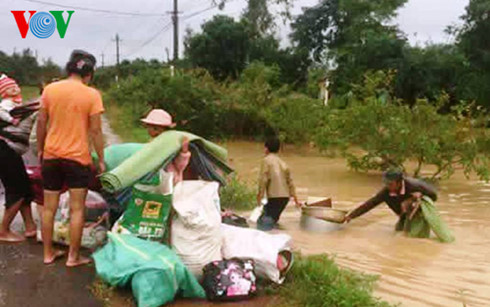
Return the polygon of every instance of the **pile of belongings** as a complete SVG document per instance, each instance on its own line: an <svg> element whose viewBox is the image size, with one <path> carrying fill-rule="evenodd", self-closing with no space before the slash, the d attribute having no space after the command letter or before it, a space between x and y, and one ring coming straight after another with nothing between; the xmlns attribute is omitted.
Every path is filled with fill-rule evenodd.
<svg viewBox="0 0 490 307"><path fill-rule="evenodd" d="M103 195L108 200L111 211L111 225L115 222L125 209L131 199L132 188L135 183L156 183L160 170L165 168L180 152L182 140L185 136L190 142L191 159L184 175L184 179L191 179L211 181L216 181L223 185L227 182L225 177L233 171L226 163L227 157L227 150L198 136L185 132L171 130L165 132L147 144L130 143L111 145L104 150L105 161L107 172L100 179L104 189Z"/></svg>
<svg viewBox="0 0 490 307"><path fill-rule="evenodd" d="M81 246L93 250L105 244L106 243L107 233L109 227L108 212L108 205L102 196L96 192L92 191L88 191L85 206L85 223L82 234ZM54 218L53 237L53 242L64 245L70 245L70 237L69 233L70 223L70 201L69 192L61 194L58 208ZM37 239L40 243L42 241L41 230L37 230Z"/></svg>
<svg viewBox="0 0 490 307"><path fill-rule="evenodd" d="M138 306L155 307L171 302L177 293L186 298L204 298L205 294L203 289L192 274L188 271L186 267L170 248L160 243L140 239L134 236L109 233L109 242L104 247L93 254L98 276L111 285L121 287L131 286L134 295Z"/></svg>
<svg viewBox="0 0 490 307"><path fill-rule="evenodd" d="M114 194L116 202L124 205L124 212L114 225L109 236L109 243L95 253L94 257L98 275L111 285L120 286L130 285L139 306L159 306L172 300L177 295L199 298L206 297L211 300L232 300L252 297L257 291L256 278L265 278L280 284L285 279L277 266L279 253L290 250L291 238L287 235L272 235L253 229L237 227L223 224L219 194L220 185L226 182L225 175L232 171L226 164L227 156L226 150L206 140L185 132L171 131L165 132L148 144L124 144L112 146L106 149L108 172L100 177L106 194ZM182 137L189 137L192 157L183 181L173 186L172 175L164 171L165 167L180 151ZM198 282L202 282L204 290Z"/></svg>
<svg viewBox="0 0 490 307"><path fill-rule="evenodd" d="M425 196L419 201L418 208L413 214L413 216L407 217L403 220L404 225L399 226L403 226L403 230L411 237L422 238L429 238L432 231L442 243L452 243L455 239L447 224L441 219L431 198Z"/></svg>

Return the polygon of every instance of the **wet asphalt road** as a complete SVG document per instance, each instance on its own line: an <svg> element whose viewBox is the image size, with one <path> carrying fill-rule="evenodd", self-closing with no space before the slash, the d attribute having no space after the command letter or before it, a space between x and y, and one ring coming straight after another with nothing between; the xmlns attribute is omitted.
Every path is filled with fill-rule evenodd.
<svg viewBox="0 0 490 307"><path fill-rule="evenodd" d="M42 244L38 243L33 239L19 244L0 244L0 306L17 307L59 307L93 307L104 306L91 293L89 288L95 277L95 269L93 265L85 267L70 269L65 267L65 259L61 259L54 264L46 267L42 261ZM102 124L107 144L119 143L120 139L113 133L108 124L105 118ZM19 213L14 221L13 229L23 233L23 224ZM32 165L38 163L36 158L33 154L29 153L24 156L25 163ZM3 188L0 182L0 218L3 217L4 204ZM37 224L40 225L37 210L33 206L33 211Z"/></svg>

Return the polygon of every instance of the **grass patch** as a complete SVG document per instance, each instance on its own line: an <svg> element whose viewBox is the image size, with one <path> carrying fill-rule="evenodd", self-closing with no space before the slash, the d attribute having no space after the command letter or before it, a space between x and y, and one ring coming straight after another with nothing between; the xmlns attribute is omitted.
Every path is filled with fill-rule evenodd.
<svg viewBox="0 0 490 307"><path fill-rule="evenodd" d="M112 103L108 100L104 100L104 105L106 110L105 114L110 122L111 127L116 134L119 135L124 142L130 142L145 143L149 141L149 137L146 131L143 126L139 125L135 122L135 117L134 112L130 109L121 107L114 103Z"/></svg>
<svg viewBox="0 0 490 307"><path fill-rule="evenodd" d="M104 307L134 307L135 305L134 301L130 292L125 292L109 285L99 278L96 278L94 282L89 287L90 291L94 297L103 303Z"/></svg>
<svg viewBox="0 0 490 307"><path fill-rule="evenodd" d="M21 89L22 94L23 98L24 101L28 101L39 97L40 96L39 92L39 88L35 86L22 86Z"/></svg>
<svg viewBox="0 0 490 307"><path fill-rule="evenodd" d="M269 289L269 292L274 292L281 298L280 303L281 306L294 306L329 307L333 306L366 307L384 307L395 306L381 300L373 296L373 290L377 277L360 273L350 270L341 268L335 263L333 259L326 255L304 256L296 255L294 266L292 268L285 283L281 286L273 289Z"/></svg>
<svg viewBox="0 0 490 307"><path fill-rule="evenodd" d="M244 211L251 210L255 207L256 203L256 192L250 183L240 180L236 174L233 174L227 178L227 185L223 187L220 191L220 200L222 208L226 209L230 209L238 211Z"/></svg>

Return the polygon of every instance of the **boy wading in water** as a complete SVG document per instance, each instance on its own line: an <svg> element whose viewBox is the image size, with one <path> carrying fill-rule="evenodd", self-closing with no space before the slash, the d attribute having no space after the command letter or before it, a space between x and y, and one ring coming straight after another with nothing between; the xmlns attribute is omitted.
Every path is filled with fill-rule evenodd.
<svg viewBox="0 0 490 307"><path fill-rule="evenodd" d="M44 247L44 264L52 264L55 259L64 255L64 251L54 250L52 242L54 217L59 204L60 193L64 185L68 187L70 198L70 244L68 258L66 264L69 268L90 263L90 259L82 257L80 253L81 240L84 223L84 211L92 161L89 148L89 137L99 158L99 171L104 173L105 167L103 151L104 143L101 127L101 115L104 111L102 100L100 93L87 85L92 79L96 63L95 56L80 50L74 50L66 67L69 77L65 80L52 83L45 88L41 99L42 105L38 120L37 133L38 154L41 162L44 188L44 206L42 214L42 235Z"/></svg>
<svg viewBox="0 0 490 307"><path fill-rule="evenodd" d="M292 197L297 206L301 206L296 195L296 191L288 165L277 155L280 148L280 141L276 138L269 138L265 144L265 153L266 155L262 161L259 176L259 189L257 197L257 205L260 206L265 193L267 196L267 203L264 207L264 211L258 222L260 228L264 230L271 230L279 220L282 213Z"/></svg>

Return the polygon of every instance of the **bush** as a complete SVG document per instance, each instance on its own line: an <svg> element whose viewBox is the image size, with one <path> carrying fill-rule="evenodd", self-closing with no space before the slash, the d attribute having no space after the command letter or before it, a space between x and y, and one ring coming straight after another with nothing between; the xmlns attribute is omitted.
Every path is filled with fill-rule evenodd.
<svg viewBox="0 0 490 307"><path fill-rule="evenodd" d="M225 209L229 209L241 211L252 210L256 205L256 195L255 190L251 187L249 183L240 180L237 175L232 174L228 179L227 185L221 188L220 193L221 208Z"/></svg>
<svg viewBox="0 0 490 307"><path fill-rule="evenodd" d="M419 100L411 107L402 104L390 95L390 89L385 87L388 75L376 73L376 75L367 77L364 88L357 88L357 92L363 95L354 97L349 106L342 110L330 110L324 119L323 124L316 136L317 143L322 150L340 149L353 169L365 171L375 169L385 169L392 166L405 168L409 161L416 161L416 166L413 172L414 176L419 176L424 166L432 166L436 169L431 175L433 179L450 177L454 172L456 167L462 167L465 174L475 173L482 179L488 180L490 167L484 139L488 139L488 132L484 129L477 129L481 124L479 118L484 119L484 114L468 105L462 103L452 110L452 114L439 114L438 109L446 104L448 97L443 95L436 101Z"/></svg>
<svg viewBox="0 0 490 307"><path fill-rule="evenodd" d="M163 108L172 115L178 124L178 128L209 138L219 139L236 138L262 139L265 135L282 134L287 141L298 143L310 142L312 130L316 124L314 119L318 118L319 110L317 101L302 95L293 95L287 86L279 87L279 70L256 61L245 70L239 81L228 83L218 83L205 70L196 70L178 72L172 77L169 69L151 69L141 70L137 76L130 76L111 86L106 92L105 100L114 129L126 140L133 140L140 137L140 132L134 133L134 127L141 126L139 121L151 108Z"/></svg>
<svg viewBox="0 0 490 307"><path fill-rule="evenodd" d="M365 307L390 306L389 304L374 297L372 293L376 277L366 275L349 270L340 268L333 260L326 255L320 255L305 257L297 255L293 266L283 286L277 290L282 300L284 306L302 306L319 307L323 306L327 307L334 306Z"/></svg>

